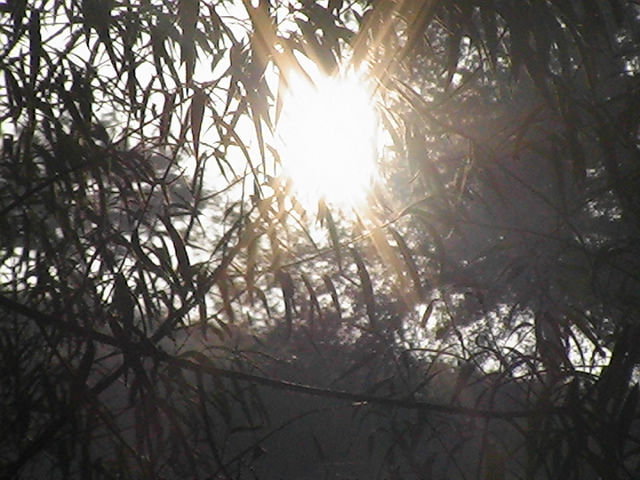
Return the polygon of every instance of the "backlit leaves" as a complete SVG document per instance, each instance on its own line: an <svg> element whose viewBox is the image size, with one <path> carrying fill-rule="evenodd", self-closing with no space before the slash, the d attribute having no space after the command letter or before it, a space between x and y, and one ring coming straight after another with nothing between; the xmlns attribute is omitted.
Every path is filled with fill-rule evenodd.
<svg viewBox="0 0 640 480"><path fill-rule="evenodd" d="M288 461L312 450L322 462L325 476L481 478L633 478L638 411L637 362L637 178L637 6L632 2L575 0L564 2L501 1L243 2L193 0L129 2L86 0L76 2L19 0L0 7L0 118L3 140L0 164L0 283L1 409L7 437L0 440L0 463L12 475L77 477L269 477L260 469L285 449ZM386 133L379 184L366 209L353 217L323 203L313 219L278 175L279 158L271 139L278 109L271 89L278 74L299 68L304 55L331 72L345 58L374 72ZM355 461L332 463L343 439ZM358 476L338 470L346 464L370 469Z"/></svg>
<svg viewBox="0 0 640 480"><path fill-rule="evenodd" d="M186 79L187 85L191 82L195 68L196 54L196 46L195 37L196 29L199 17L200 0L178 0L178 17L182 32L182 36L180 46L181 60L185 65Z"/></svg>
<svg viewBox="0 0 640 480"><path fill-rule="evenodd" d="M194 144L194 152L197 159L199 155L200 136L207 98L206 94L199 88L197 88L194 93L190 105L191 129L192 137Z"/></svg>
<svg viewBox="0 0 640 480"><path fill-rule="evenodd" d="M352 249L352 254L357 267L357 270L360 281L361 294L364 302L369 323L371 328L376 328L379 322L378 322L375 302L375 298L371 278L363 259L359 252L355 249Z"/></svg>

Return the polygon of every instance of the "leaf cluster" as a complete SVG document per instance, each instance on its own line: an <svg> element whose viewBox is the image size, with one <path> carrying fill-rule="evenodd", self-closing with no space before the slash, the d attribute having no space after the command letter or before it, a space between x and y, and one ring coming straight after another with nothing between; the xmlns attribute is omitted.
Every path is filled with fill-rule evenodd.
<svg viewBox="0 0 640 480"><path fill-rule="evenodd" d="M636 3L619 0L528 1L231 1L21 0L3 4L0 19L0 126L3 135L0 182L0 478L263 478L335 476L366 478L635 478L638 474L638 280L640 213L637 116L640 16ZM279 173L280 160L272 140L289 74L300 69L305 56L330 74L346 63L367 68L376 83L380 114L388 140L380 160L380 183L368 209L351 220L322 202L314 216L300 205Z"/></svg>

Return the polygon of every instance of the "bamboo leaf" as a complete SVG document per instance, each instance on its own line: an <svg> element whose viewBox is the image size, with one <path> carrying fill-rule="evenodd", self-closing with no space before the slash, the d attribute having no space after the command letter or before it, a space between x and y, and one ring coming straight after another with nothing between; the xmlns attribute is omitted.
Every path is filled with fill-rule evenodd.
<svg viewBox="0 0 640 480"><path fill-rule="evenodd" d="M245 270L245 279L249 296L249 301L252 301L252 296L255 288L255 271L257 260L259 237L254 231L254 227L253 222L248 222L244 236L248 236L247 245L247 262Z"/></svg>
<svg viewBox="0 0 640 480"><path fill-rule="evenodd" d="M266 295L262 289L256 288L255 287L255 292L258 297L262 303L265 310L269 319L273 318L272 317L268 301Z"/></svg>
<svg viewBox="0 0 640 480"><path fill-rule="evenodd" d="M195 43L195 36L196 28L199 18L199 0L179 0L178 7L178 19L182 30L181 47L181 62L185 63L187 84L191 83L195 65L196 48Z"/></svg>
<svg viewBox="0 0 640 480"><path fill-rule="evenodd" d="M221 296L224 311L228 318L230 323L235 323L235 313L233 308L231 295L230 290L230 282L225 270L221 270L217 272L216 279L216 283L219 289Z"/></svg>
<svg viewBox="0 0 640 480"><path fill-rule="evenodd" d="M412 254L402 235L390 226L389 229L400 251L413 284L415 294L417 299L420 300L423 296L423 289L420 275Z"/></svg>
<svg viewBox="0 0 640 480"><path fill-rule="evenodd" d="M326 222L326 225L328 230L338 266L341 271L342 269L342 258L340 238L336 225L330 210L326 205L323 200L320 201L319 212L323 212L323 217Z"/></svg>
<svg viewBox="0 0 640 480"><path fill-rule="evenodd" d="M164 103L162 111L160 116L159 133L159 143L162 144L166 143L170 132L172 118L175 110L175 105L176 93L175 91L171 93L164 92Z"/></svg>
<svg viewBox="0 0 640 480"><path fill-rule="evenodd" d="M340 303L338 294L336 289L331 279L328 275L323 275L323 280L332 300L333 305L337 315L338 315L339 320L342 320L342 315Z"/></svg>
<svg viewBox="0 0 640 480"><path fill-rule="evenodd" d="M191 265L183 238L174 226L169 216L165 215L160 218L166 228L174 248L175 253L178 261L178 270L186 284L191 284L192 278L192 272Z"/></svg>
<svg viewBox="0 0 640 480"><path fill-rule="evenodd" d="M366 308L366 312L369 319L370 325L373 329L377 327L377 320L375 300L371 279L364 262L359 252L354 247L351 251L356 264L360 281L364 303Z"/></svg>
<svg viewBox="0 0 640 480"><path fill-rule="evenodd" d="M30 55L30 79L32 88L35 86L36 78L40 70L40 62L42 51L42 40L40 30L40 12L34 8L31 13L29 24Z"/></svg>
<svg viewBox="0 0 640 480"><path fill-rule="evenodd" d="M322 313L320 305L314 288L308 276L304 273L302 273L302 279L309 295L309 299L311 304L311 308L312 318L313 320L313 312L316 311L322 321Z"/></svg>
<svg viewBox="0 0 640 480"><path fill-rule="evenodd" d="M276 274L276 278L280 284L283 296L285 308L285 317L287 332L287 338L290 338L293 328L293 316L295 312L295 293L293 281L290 274L280 269Z"/></svg>
<svg viewBox="0 0 640 480"><path fill-rule="evenodd" d="M194 150L196 159L199 158L199 149L201 129L206 103L208 99L207 96L202 89L198 87L193 94L190 109L191 128L192 138L194 145Z"/></svg>
<svg viewBox="0 0 640 480"><path fill-rule="evenodd" d="M126 280L123 274L119 272L115 275L114 286L114 291L112 301L112 305L117 315L125 330L123 333L127 337L131 335L134 322L134 312L135 304L134 299L130 291ZM115 327L115 331L119 331L119 327Z"/></svg>
<svg viewBox="0 0 640 480"><path fill-rule="evenodd" d="M432 299L428 304L422 316L420 321L420 325L422 328L426 328L426 326L433 312L435 305L435 303L439 300L437 299Z"/></svg>

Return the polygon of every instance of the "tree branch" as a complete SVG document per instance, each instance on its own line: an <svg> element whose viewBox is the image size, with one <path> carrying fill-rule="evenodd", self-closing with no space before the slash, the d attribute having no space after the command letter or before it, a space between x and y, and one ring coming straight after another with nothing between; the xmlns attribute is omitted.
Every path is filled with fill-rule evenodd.
<svg viewBox="0 0 640 480"><path fill-rule="evenodd" d="M498 419L509 420L554 415L565 415L570 413L567 407L559 407L544 409L520 410L492 410L440 404L409 399L383 397L353 392L327 389L270 378L239 371L221 368L211 364L200 363L172 355L161 349L145 337L141 337L139 354L196 373L243 381L271 388L319 397L352 402L354 406L375 405L412 410L419 410L451 415L457 415L475 418ZM73 334L89 337L95 341L121 348L121 341L111 336L77 325L69 323L54 316L37 311L4 296L0 295L0 307L44 324L54 326Z"/></svg>

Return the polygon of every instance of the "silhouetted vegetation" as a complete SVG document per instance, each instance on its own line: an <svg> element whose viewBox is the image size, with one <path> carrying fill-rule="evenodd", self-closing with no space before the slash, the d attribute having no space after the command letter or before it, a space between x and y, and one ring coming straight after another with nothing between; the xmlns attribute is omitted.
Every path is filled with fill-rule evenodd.
<svg viewBox="0 0 640 480"><path fill-rule="evenodd" d="M0 478L399 479L628 479L640 477L639 378L640 342L640 6L626 0L378 0L358 1L216 0L12 0L0 5L0 132ZM273 137L282 91L305 56L330 75L346 65L365 69L375 85L377 108L388 139L380 154L380 178L365 211L344 212L325 202L306 212L281 174Z"/></svg>

